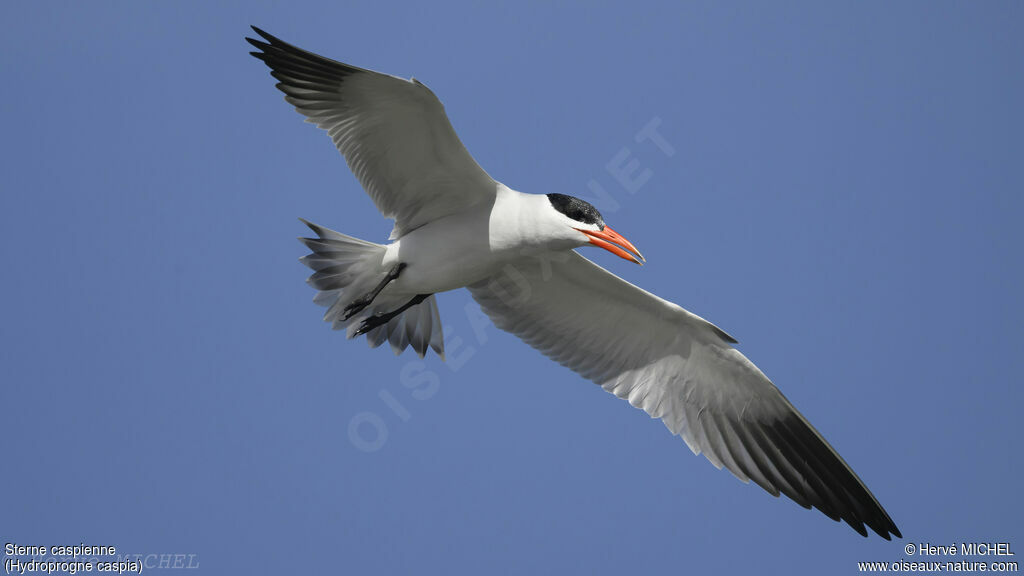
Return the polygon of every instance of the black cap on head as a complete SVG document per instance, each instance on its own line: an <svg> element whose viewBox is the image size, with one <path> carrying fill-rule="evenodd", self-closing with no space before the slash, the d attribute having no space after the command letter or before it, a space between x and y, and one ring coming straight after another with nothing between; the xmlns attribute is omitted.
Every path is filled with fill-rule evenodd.
<svg viewBox="0 0 1024 576"><path fill-rule="evenodd" d="M592 205L578 198L562 194L552 193L546 195L554 208L568 217L581 223L597 225L602 231L605 226L602 216Z"/></svg>

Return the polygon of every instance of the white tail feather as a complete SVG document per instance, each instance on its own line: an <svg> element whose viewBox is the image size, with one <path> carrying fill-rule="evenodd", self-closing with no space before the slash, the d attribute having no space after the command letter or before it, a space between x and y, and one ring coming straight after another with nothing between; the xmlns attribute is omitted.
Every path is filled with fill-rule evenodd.
<svg viewBox="0 0 1024 576"><path fill-rule="evenodd" d="M345 308L357 298L367 293L385 277L387 270L381 265L387 246L351 237L306 221L301 220L317 234L318 238L299 238L313 252L299 260L315 272L306 282L319 291L312 301L327 308L324 318L336 330L345 329L351 339L363 320L372 315L387 313L400 307L404 302L381 294L366 308L345 320ZM396 354L400 354L410 344L421 358L430 347L444 359L444 348L440 317L435 298L432 294L421 303L408 309L393 318L386 324L373 329L366 334L368 343L374 348L388 341Z"/></svg>

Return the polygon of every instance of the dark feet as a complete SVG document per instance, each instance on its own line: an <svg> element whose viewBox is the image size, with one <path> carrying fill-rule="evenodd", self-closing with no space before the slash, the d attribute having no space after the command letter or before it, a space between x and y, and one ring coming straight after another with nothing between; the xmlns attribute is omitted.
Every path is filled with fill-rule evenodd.
<svg viewBox="0 0 1024 576"><path fill-rule="evenodd" d="M371 304L376 295L371 293L364 296L356 300L347 306L345 308L343 312L343 320L347 320Z"/></svg>
<svg viewBox="0 0 1024 576"><path fill-rule="evenodd" d="M402 270L406 267L406 263L399 263L390 269L387 274L375 288L368 293L356 299L343 310L343 320L347 320L367 307L391 281L398 278Z"/></svg>
<svg viewBox="0 0 1024 576"><path fill-rule="evenodd" d="M430 296L430 294L421 294L416 296L396 310L383 314L371 316L365 319L354 334L355 337L364 334L377 327L388 323L392 319L411 307L417 305Z"/></svg>
<svg viewBox="0 0 1024 576"><path fill-rule="evenodd" d="M353 336L360 336L381 325L385 324L394 317L388 313L383 315L379 315L371 316L364 320Z"/></svg>

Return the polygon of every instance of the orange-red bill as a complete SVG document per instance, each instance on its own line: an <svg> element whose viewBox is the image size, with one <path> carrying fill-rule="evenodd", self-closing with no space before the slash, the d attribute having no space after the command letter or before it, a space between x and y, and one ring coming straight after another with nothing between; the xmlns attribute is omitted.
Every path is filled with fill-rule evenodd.
<svg viewBox="0 0 1024 576"><path fill-rule="evenodd" d="M602 231L579 230L588 236L590 243L609 251L622 258L636 263L641 265L646 261L632 243L606 225Z"/></svg>

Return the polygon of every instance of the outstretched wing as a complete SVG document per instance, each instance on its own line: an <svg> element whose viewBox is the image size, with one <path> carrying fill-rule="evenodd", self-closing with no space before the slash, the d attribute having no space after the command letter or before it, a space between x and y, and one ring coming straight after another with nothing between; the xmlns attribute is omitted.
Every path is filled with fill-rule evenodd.
<svg viewBox="0 0 1024 576"><path fill-rule="evenodd" d="M695 454L703 453L717 468L725 467L744 482L752 480L774 496L783 493L805 508L815 507L834 520L842 519L865 537L865 524L886 539L902 535L883 508L847 464L755 365L729 344L735 341L715 326L676 305L628 283L574 252L539 260L523 260L468 288L497 326L514 334L541 352L664 422L674 434L680 434Z"/></svg>
<svg viewBox="0 0 1024 576"><path fill-rule="evenodd" d="M391 238L396 238L428 222L464 209L468 205L493 199L496 183L476 162L461 143L437 97L422 83L351 66L299 49L257 28L252 27L265 41L247 38L248 42L261 51L250 53L268 65L286 99L311 122L326 130L356 176L382 213L396 222Z"/></svg>

